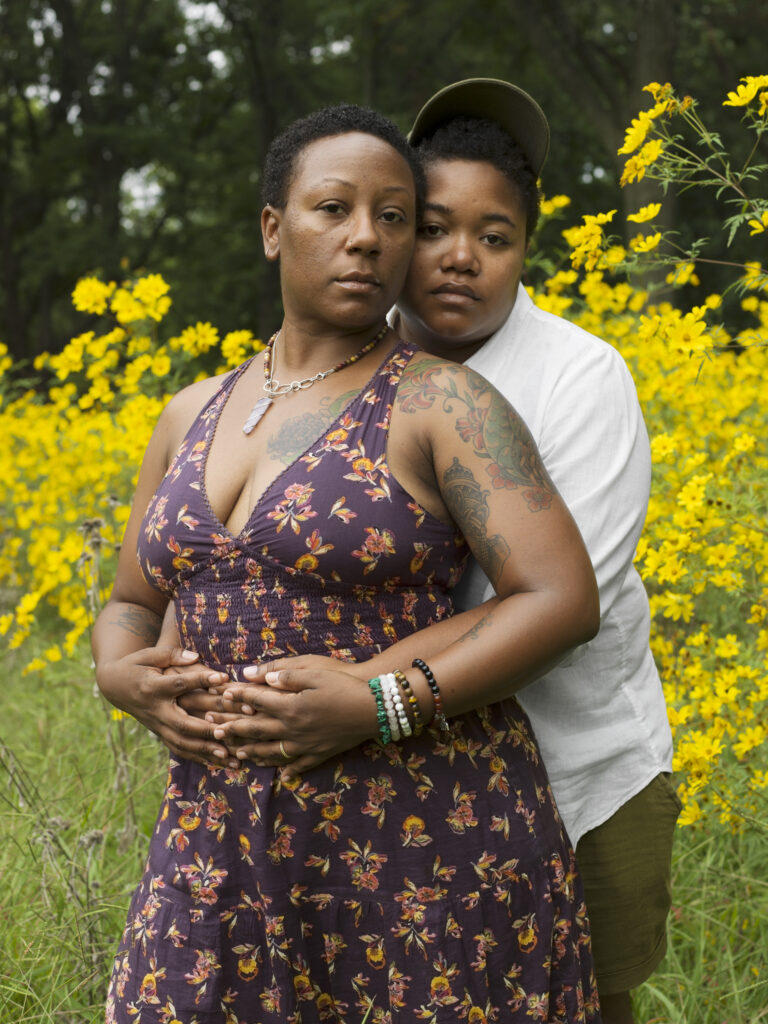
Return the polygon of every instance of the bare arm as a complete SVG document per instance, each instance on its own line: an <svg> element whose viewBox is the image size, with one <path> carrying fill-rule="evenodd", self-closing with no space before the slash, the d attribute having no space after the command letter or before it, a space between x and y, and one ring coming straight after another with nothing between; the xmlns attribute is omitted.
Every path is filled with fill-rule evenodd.
<svg viewBox="0 0 768 1024"><path fill-rule="evenodd" d="M173 436L173 411L166 410L159 422L145 455L133 504L120 552L115 582L110 598L96 621L92 641L97 684L109 702L127 712L160 737L175 754L200 760L228 759L227 751L213 739L211 724L193 718L178 706L177 699L182 693L227 680L224 674L211 671L198 663L196 655L180 650L179 646L157 646L167 599L147 583L140 573L135 554L143 513L167 469L169 438Z"/></svg>

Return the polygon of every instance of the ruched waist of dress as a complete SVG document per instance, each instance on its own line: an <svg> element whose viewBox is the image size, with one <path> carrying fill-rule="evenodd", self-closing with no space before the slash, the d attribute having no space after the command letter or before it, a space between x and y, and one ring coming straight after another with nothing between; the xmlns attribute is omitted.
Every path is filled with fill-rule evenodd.
<svg viewBox="0 0 768 1024"><path fill-rule="evenodd" d="M273 560L235 551L232 558L222 557L180 580L174 595L177 624L183 645L198 652L205 663L224 668L236 677L236 666L302 654L331 655L346 661L362 661L411 634L449 616L453 610L451 595L439 585L401 585L391 579L381 586L354 584L281 565Z"/></svg>

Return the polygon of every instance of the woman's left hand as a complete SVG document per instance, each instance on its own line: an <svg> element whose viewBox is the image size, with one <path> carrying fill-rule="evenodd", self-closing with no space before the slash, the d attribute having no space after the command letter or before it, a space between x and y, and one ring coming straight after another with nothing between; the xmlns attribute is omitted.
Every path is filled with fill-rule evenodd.
<svg viewBox="0 0 768 1024"><path fill-rule="evenodd" d="M356 665L347 666L328 658L307 656L285 659L250 667L244 672L253 683L226 685L222 698L244 716L214 727L214 736L241 760L253 760L256 764L283 767L287 776L293 777L375 736L377 732L376 705L365 680L355 673Z"/></svg>

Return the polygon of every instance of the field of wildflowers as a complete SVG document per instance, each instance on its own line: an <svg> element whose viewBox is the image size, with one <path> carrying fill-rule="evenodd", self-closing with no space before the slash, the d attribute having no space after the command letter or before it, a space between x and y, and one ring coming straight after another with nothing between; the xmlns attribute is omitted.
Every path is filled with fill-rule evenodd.
<svg viewBox="0 0 768 1024"><path fill-rule="evenodd" d="M648 519L636 560L651 597L653 649L662 673L676 745L676 781L684 806L678 867L685 893L672 925L675 960L640 992L643 1021L768 1021L768 982L757 973L766 948L768 811L768 274L759 261L735 256L739 239L768 241L768 168L753 161L768 128L768 75L745 78L723 104L756 139L752 157L737 172L690 98L679 98L667 84L647 87L654 104L631 123L624 145L626 182L646 176L658 180L661 199L629 216L640 231L626 247L609 234L617 211L599 213L562 232L569 248L566 261L535 288L537 304L576 322L618 347L633 372L651 437L655 479ZM221 337L213 325L199 322L176 337L163 337L163 318L171 304L169 287L159 274L143 274L121 284L84 277L73 290L74 306L88 317L88 328L57 354L38 357L32 367L15 368L0 343L0 632L9 651L6 692L0 700L0 781L10 843L0 858L3 877L19 877L0 901L0 919L15 924L0 944L0 1020L95 1022L107 962L156 806L161 757L152 740L96 700L88 674L87 632L109 590L114 561L143 449L167 397L198 376L235 366L262 345L246 330ZM714 258L703 239L686 245L656 224L667 190L677 187L708 189L723 206L732 278L728 289L690 307L685 296L697 282L697 263ZM544 218L567 217L568 199L559 195L544 201ZM80 782L74 804L57 781L68 776ZM60 924L45 939L33 929L44 916ZM727 971L705 976L706 955L717 964L718 951ZM719 910L697 903L710 885ZM25 880L21 865L35 865L40 884ZM50 694L63 700L52 713ZM728 328L736 308L739 328Z"/></svg>

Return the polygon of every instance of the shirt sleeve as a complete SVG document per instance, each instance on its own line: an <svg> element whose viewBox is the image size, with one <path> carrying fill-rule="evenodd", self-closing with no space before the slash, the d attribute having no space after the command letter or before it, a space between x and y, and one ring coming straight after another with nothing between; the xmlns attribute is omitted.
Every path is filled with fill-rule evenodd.
<svg viewBox="0 0 768 1024"><path fill-rule="evenodd" d="M568 364L556 382L544 410L539 447L543 462L577 523L591 558L600 594L601 620L608 614L632 565L637 545L645 520L650 490L651 462L648 437L633 380L620 355L608 345L598 346L585 357Z"/></svg>

